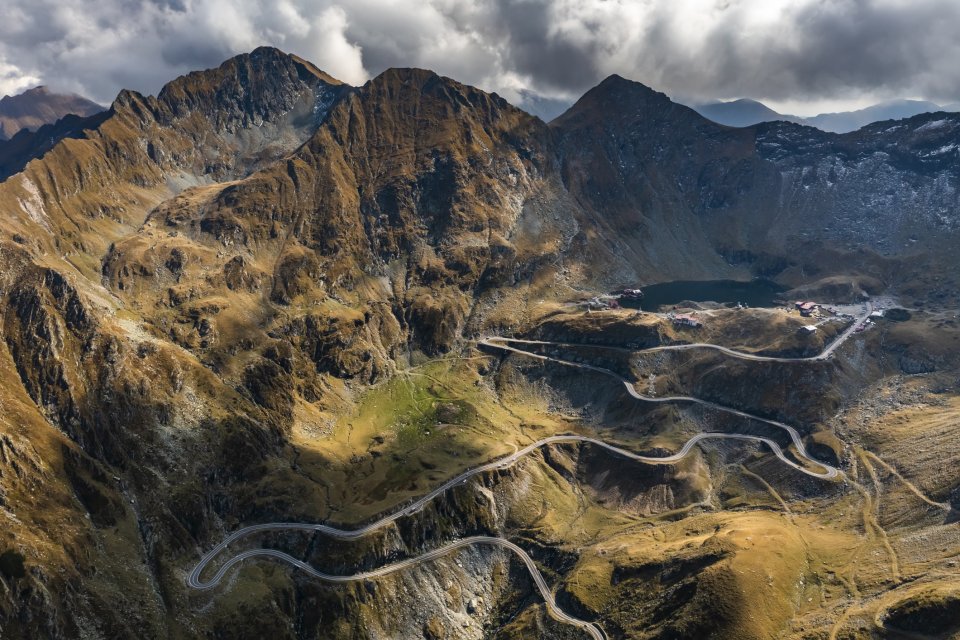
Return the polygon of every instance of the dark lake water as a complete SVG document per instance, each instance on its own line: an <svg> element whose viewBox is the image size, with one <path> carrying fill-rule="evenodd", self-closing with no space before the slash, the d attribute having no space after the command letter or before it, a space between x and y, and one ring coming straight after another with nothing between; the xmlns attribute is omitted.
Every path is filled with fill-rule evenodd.
<svg viewBox="0 0 960 640"><path fill-rule="evenodd" d="M782 298L782 293L788 289L769 280L756 279L751 281L718 280L712 281L678 281L655 284L642 287L644 295L640 301L621 299L623 306L641 309L645 311L657 311L683 301L712 302L732 304L743 303L751 307L770 307L777 306L776 301Z"/></svg>

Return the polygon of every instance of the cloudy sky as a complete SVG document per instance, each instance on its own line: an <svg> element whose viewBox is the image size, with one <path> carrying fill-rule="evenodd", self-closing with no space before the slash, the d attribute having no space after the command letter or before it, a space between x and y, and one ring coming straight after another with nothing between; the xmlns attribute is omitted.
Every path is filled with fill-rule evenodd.
<svg viewBox="0 0 960 640"><path fill-rule="evenodd" d="M943 103L960 101L960 8L956 0L159 0L3 0L0 9L0 94L13 93L41 83L56 89L78 92L107 104L122 87L155 94L163 83L189 70L215 66L232 55L266 43L303 56L342 80L358 85L390 66L422 66L523 103L533 99L571 101L611 72L637 80L685 101L755 97L782 111L802 115L861 106L893 97L925 98Z"/></svg>

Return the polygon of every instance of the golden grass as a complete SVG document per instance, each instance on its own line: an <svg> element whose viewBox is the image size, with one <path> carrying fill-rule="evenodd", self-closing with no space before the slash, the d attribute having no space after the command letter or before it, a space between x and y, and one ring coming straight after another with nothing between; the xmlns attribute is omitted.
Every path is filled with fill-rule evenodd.
<svg viewBox="0 0 960 640"><path fill-rule="evenodd" d="M814 520L806 517L794 518L767 512L731 512L694 514L678 522L660 524L655 528L614 534L584 551L577 565L565 581L565 588L594 611L616 612L625 598L641 597L655 602L664 590L688 577L699 585L697 599L684 605L688 625L697 623L696 616L717 614L717 620L703 622L719 637L770 638L779 636L790 618L803 609L819 605L829 587L819 584L818 572L849 554L854 542L849 534L819 529ZM623 619L633 637L647 637L676 619L659 622ZM725 626L726 606L735 608L735 626Z"/></svg>
<svg viewBox="0 0 960 640"><path fill-rule="evenodd" d="M532 392L522 394L527 402L501 401L495 390L489 387L476 371L477 359L450 357L407 370L357 396L350 409L340 414L314 414L313 424L323 424L321 429L295 428L290 441L299 451L298 465L312 478L322 478L322 483L330 488L327 514L339 521L354 522L381 513L406 500L423 494L461 471L511 453L532 441L570 428L567 422L539 412Z"/></svg>

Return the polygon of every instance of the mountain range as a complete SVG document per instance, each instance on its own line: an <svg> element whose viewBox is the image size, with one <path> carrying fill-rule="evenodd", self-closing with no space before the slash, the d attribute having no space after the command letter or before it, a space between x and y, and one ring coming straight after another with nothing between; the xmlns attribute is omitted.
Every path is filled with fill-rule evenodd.
<svg viewBox="0 0 960 640"><path fill-rule="evenodd" d="M960 102L942 106L929 101L913 100L891 100L857 110L845 112L825 113L806 118L778 113L760 102L750 99L740 99L731 101L700 104L692 106L698 113L718 123L736 127L746 127L765 122L784 121L811 126L828 132L839 133L850 133L875 122L906 119L925 113L960 111Z"/></svg>
<svg viewBox="0 0 960 640"><path fill-rule="evenodd" d="M21 130L33 131L46 124L52 124L69 114L85 117L104 111L104 107L78 95L56 93L43 86L39 86L14 96L5 96L0 99L0 141L8 140Z"/></svg>
<svg viewBox="0 0 960 640"><path fill-rule="evenodd" d="M855 111L826 113L807 118L778 113L757 100L743 99L690 105L694 110L717 123L738 127L745 127L764 122L785 121L812 126L828 132L848 133L875 122L908 118L925 113L960 111L960 103L943 105L921 100L890 100ZM42 85L14 96L6 96L0 99L0 141L8 140L22 129L32 132L45 125L52 125L67 115L86 117L105 111L103 107L79 95L54 93ZM548 123L570 107L570 102L560 99L545 98L533 92L523 91L518 106Z"/></svg>
<svg viewBox="0 0 960 640"><path fill-rule="evenodd" d="M209 593L189 588L186 577L201 555L242 526L270 521L359 525L399 509L453 477L546 436L590 428L662 458L699 430L751 429L796 457L795 444L735 418L745 411L793 423L812 451L846 469L853 485L825 484L792 471L762 447L699 449L676 465L633 465L595 449L557 446L509 468L490 469L368 537L334 542L314 530L265 532L260 542L331 574L350 574L419 555L450 539L496 535L518 540L547 575L564 610L601 624L610 637L821 638L854 602L913 633L924 614L955 611L950 582L929 568L958 550L944 514L960 506L960 478L930 470L954 468L960 457L939 439L955 422L925 421L924 446L895 445L870 431L891 396L945 413L960 364L948 311L960 305L960 114L924 114L839 135L782 120L739 128L723 126L637 82L611 75L548 124L494 95L423 69L388 69L358 88L344 84L302 58L266 46L171 81L154 97L124 89L107 111L16 134L17 152L3 156L0 189L0 535L0 624L5 638L569 638L579 631L548 616L530 578L504 549L470 549L391 576L332 586L270 561L246 561ZM786 292L855 304L890 290L929 326L905 322L855 341L841 362L751 362L685 353L650 362L622 355L623 345L650 346L697 340L663 314L576 312L583 298L657 281L774 279ZM582 346L574 360L640 378L652 394L695 395L732 405L737 415L635 402L615 377L557 373L543 363L490 355L480 343L493 334ZM716 308L716 338L758 353L808 354L798 315ZM898 453L892 472L865 454L860 445ZM813 341L837 335L839 325L824 323ZM912 477L933 508L903 488ZM909 545L918 535L937 539L923 550ZM881 512L879 486L895 506Z"/></svg>

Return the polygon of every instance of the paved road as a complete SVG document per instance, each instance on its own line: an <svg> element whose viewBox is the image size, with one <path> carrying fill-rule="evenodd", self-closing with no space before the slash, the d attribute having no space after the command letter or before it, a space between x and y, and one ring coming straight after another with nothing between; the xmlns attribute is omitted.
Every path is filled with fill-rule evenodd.
<svg viewBox="0 0 960 640"><path fill-rule="evenodd" d="M689 396L651 397L638 393L632 382L608 369L528 352L509 345L526 344L572 346L555 343L492 337L481 340L480 344L537 359L589 370L613 377L623 383L631 397L648 402L690 402L768 424L784 430L789 436L797 451L808 463L823 468L822 472L800 465L786 457L780 445L771 439L753 435L722 433L703 433L693 436L676 454L660 457L643 456L595 438L576 435L557 435L539 440L508 456L463 472L405 507L374 522L355 529L342 529L319 523L267 523L245 527L234 532L205 554L187 577L187 585L195 589L204 590L214 588L232 567L248 558L267 557L284 561L320 579L338 583L375 578L399 571L419 563L432 561L454 550L477 544L500 546L513 552L525 563L544 599L551 616L560 621L581 628L596 640L605 640L605 635L598 626L568 615L557 605L553 594L533 560L522 548L503 538L475 536L452 542L421 555L366 572L349 575L332 575L321 572L306 563L283 552L271 549L253 549L236 554L222 565L209 581L201 581L201 575L210 563L232 543L256 533L290 530L318 532L340 539L357 539L388 526L400 518L414 514L439 495L479 474L508 467L538 448L552 444L575 442L592 444L627 458L651 464L672 464L685 457L699 442L709 439L726 439L758 442L767 445L779 460L797 470L814 478L833 479L842 472L827 464L810 458L797 431L789 425ZM644 352L709 348L747 360L779 362L825 360L864 323L872 308L868 303L867 312L818 355L804 358L788 358L760 356L710 344L691 344L656 347ZM579 345L597 347L602 345Z"/></svg>
<svg viewBox="0 0 960 640"><path fill-rule="evenodd" d="M550 615L559 621L582 629L595 640L606 640L606 636L600 628L594 624L574 617L563 611L557 604L550 588L533 560L522 548L503 538L484 536L474 536L454 541L416 557L407 559L365 572L348 575L334 575L319 571L310 565L281 551L270 549L254 549L237 554L224 564L209 581L189 585L197 589L210 589L217 585L233 566L249 558L264 557L280 560L286 562L315 577L328 582L343 583L377 578L406 569L416 564L433 561L455 550L474 545L490 545L505 548L517 555L524 563L544 599Z"/></svg>
<svg viewBox="0 0 960 640"><path fill-rule="evenodd" d="M806 450L799 433L790 425L691 396L646 396L638 392L631 381L608 369L602 367L560 359L533 353L509 346L511 339L499 338L487 338L480 341L482 345L507 351L532 358L596 372L612 377L622 383L629 394L636 399L647 402L660 403L688 402L773 426L783 430L788 434L799 455L814 465L825 469L822 473L797 465L784 458L791 466L811 476L822 478L833 478L841 474L836 468L811 458Z"/></svg>
<svg viewBox="0 0 960 640"><path fill-rule="evenodd" d="M627 458L651 464L672 464L687 456L696 444L706 439L727 439L757 442L767 445L781 461L802 472L818 478L833 478L838 472L830 466L822 475L800 466L785 456L779 444L772 440L758 436L720 433L700 433L689 439L677 453L661 457L643 456L595 438L570 434L553 436L537 441L508 456L464 472L402 509L367 525L354 529L342 529L319 523L267 523L250 526L237 530L204 555L188 576L187 585L195 589L204 590L215 587L232 567L248 558L269 557L284 561L321 579L333 582L346 582L383 576L419 563L431 561L453 550L474 544L493 544L509 549L518 555L526 565L544 598L551 616L558 620L585 629L593 638L604 640L603 632L596 626L568 615L559 608L549 587L530 556L518 546L503 538L477 536L453 542L419 556L370 571L349 575L337 576L320 572L306 563L280 551L269 549L252 549L235 555L222 565L210 580L202 581L201 576L210 563L232 543L256 533L275 531L297 531L320 532L335 538L352 540L368 535L422 509L429 501L454 486L465 483L472 477L484 472L507 467L537 449L552 444L577 442L593 444Z"/></svg>
<svg viewBox="0 0 960 640"><path fill-rule="evenodd" d="M352 540L363 537L386 527L400 518L416 513L437 496L455 486L464 484L472 477L493 470L507 468L535 450L551 444L572 443L587 443L595 445L627 458L650 464L672 464L686 457L697 443L710 439L726 439L756 442L766 444L781 461L802 472L817 478L830 479L837 475L836 470L829 466L830 471L820 474L800 466L785 456L779 444L770 439L759 436L723 433L700 433L689 439L677 453L661 457L644 456L595 438L571 434L551 436L537 441L505 457L466 471L401 509L367 525L354 529L343 529L320 523L289 523L283 522L252 525L235 531L206 553L187 578L188 585L197 589L204 589L214 585L220 578L205 582L199 578L208 565L231 544L252 534L273 531L296 530L322 533L339 539Z"/></svg>
<svg viewBox="0 0 960 640"><path fill-rule="evenodd" d="M815 359L826 359L861 327L865 324L874 308L872 302L868 301L865 304L865 312L855 319L854 323L846 330Z"/></svg>
<svg viewBox="0 0 960 640"><path fill-rule="evenodd" d="M714 350L740 359L764 362L805 362L826 360L866 322L874 308L871 302L866 302L864 313L857 317L851 325L840 334L818 354L805 357L794 357L768 356L741 351L722 346L709 343L689 343L670 345L665 345L643 349L630 349L597 344L553 342L512 338L492 337L479 340L480 344L488 344L492 341L509 343L567 347L578 347L604 349L630 353L652 353L668 351L680 351L700 349Z"/></svg>

